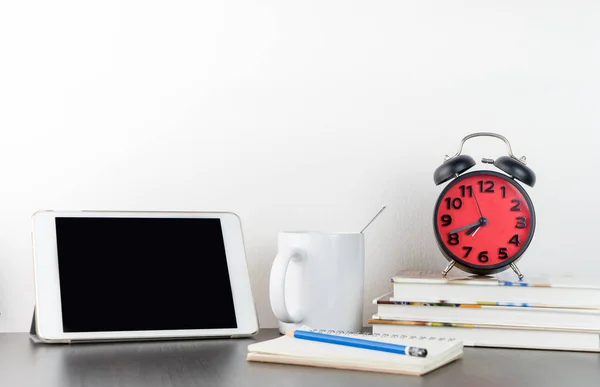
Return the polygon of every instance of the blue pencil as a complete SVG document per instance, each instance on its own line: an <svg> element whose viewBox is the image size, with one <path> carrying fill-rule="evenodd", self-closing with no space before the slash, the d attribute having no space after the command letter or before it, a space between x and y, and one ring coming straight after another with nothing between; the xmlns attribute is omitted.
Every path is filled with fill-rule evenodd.
<svg viewBox="0 0 600 387"><path fill-rule="evenodd" d="M286 335L299 339L307 340L340 345L366 349L419 357L427 357L427 349L401 345L368 340L349 337L325 334L299 330L291 330L286 332Z"/></svg>

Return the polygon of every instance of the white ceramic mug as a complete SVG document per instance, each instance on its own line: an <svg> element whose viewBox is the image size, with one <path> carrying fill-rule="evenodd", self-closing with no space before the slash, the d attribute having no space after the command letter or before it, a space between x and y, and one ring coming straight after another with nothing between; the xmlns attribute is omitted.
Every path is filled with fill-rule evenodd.
<svg viewBox="0 0 600 387"><path fill-rule="evenodd" d="M316 329L339 330L357 332L362 330L362 321L364 278L364 233L285 232L278 234L278 253L273 262L270 275L270 299L272 310L279 322L280 333L306 325Z"/></svg>

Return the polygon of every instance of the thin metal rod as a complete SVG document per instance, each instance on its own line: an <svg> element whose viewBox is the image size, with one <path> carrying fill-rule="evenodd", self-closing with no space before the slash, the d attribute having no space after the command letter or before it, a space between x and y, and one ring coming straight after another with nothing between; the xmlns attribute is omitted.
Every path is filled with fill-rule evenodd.
<svg viewBox="0 0 600 387"><path fill-rule="evenodd" d="M513 270L517 275L519 278L519 280L522 280L524 277L522 273L520 271L516 265L517 264L511 263L510 265Z"/></svg>
<svg viewBox="0 0 600 387"><path fill-rule="evenodd" d="M386 208L386 206L383 206L379 211L368 223L360 232L361 233L363 233L373 222Z"/></svg>
<svg viewBox="0 0 600 387"><path fill-rule="evenodd" d="M453 259L442 272L442 276L445 277L448 273L454 266L455 265L455 261Z"/></svg>

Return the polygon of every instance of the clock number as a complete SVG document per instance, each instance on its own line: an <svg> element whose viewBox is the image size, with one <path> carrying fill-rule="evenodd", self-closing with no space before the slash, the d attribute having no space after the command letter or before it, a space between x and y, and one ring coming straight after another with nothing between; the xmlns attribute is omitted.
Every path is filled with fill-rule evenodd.
<svg viewBox="0 0 600 387"><path fill-rule="evenodd" d="M502 194L502 198L506 198L506 187L504 186L501 187Z"/></svg>
<svg viewBox="0 0 600 387"><path fill-rule="evenodd" d="M456 209L460 209L462 206L462 200L459 198L455 198L453 199L449 198L445 198L445 199L448 211L449 210L452 208Z"/></svg>
<svg viewBox="0 0 600 387"><path fill-rule="evenodd" d="M454 233L449 235L448 243L451 245L455 245L459 244L459 240L458 233Z"/></svg>
<svg viewBox="0 0 600 387"><path fill-rule="evenodd" d="M517 199L513 199L512 201L511 199L511 203L517 203L509 210L514 211L521 211L520 205L521 207L521 201Z"/></svg>
<svg viewBox="0 0 600 387"><path fill-rule="evenodd" d="M491 193L495 192L494 191L494 182L492 181L485 181L485 182L480 180L478 183L480 187L480 192ZM484 190L484 183L487 186Z"/></svg>
<svg viewBox="0 0 600 387"><path fill-rule="evenodd" d="M464 258L467 258L470 253L472 249L472 247L467 246L463 246L463 249L467 251L466 252L464 256Z"/></svg>
<svg viewBox="0 0 600 387"><path fill-rule="evenodd" d="M442 226L445 226L443 227L450 225L452 222L452 218L450 215L446 214L441 216Z"/></svg>
<svg viewBox="0 0 600 387"><path fill-rule="evenodd" d="M500 259L504 259L508 258L507 249L508 248L502 247L500 249L499 247L498 258Z"/></svg>
<svg viewBox="0 0 600 387"><path fill-rule="evenodd" d="M488 254L488 251L481 251L478 256L478 260L481 262L488 262L489 258L487 254Z"/></svg>
<svg viewBox="0 0 600 387"><path fill-rule="evenodd" d="M509 241L510 244L515 244L513 245L519 246L520 244L519 237L516 233Z"/></svg>
<svg viewBox="0 0 600 387"><path fill-rule="evenodd" d="M523 229L527 227L526 218L522 216L518 216L520 217L516 217L517 223L515 227L519 229Z"/></svg>
<svg viewBox="0 0 600 387"><path fill-rule="evenodd" d="M468 193L468 196L471 197L473 196L473 189L471 185L468 186L462 185L458 188L461 190L461 196L464 197L465 197L466 193Z"/></svg>

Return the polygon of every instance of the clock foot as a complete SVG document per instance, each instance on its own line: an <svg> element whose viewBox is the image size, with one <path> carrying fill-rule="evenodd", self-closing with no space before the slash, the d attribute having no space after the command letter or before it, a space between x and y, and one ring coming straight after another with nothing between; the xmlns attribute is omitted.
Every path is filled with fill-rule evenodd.
<svg viewBox="0 0 600 387"><path fill-rule="evenodd" d="M519 278L519 280L521 280L525 277L523 275L518 268L513 262L510 266L517 275Z"/></svg>
<svg viewBox="0 0 600 387"><path fill-rule="evenodd" d="M442 272L442 276L445 277L448 273L454 266L455 265L455 261L453 259Z"/></svg>

